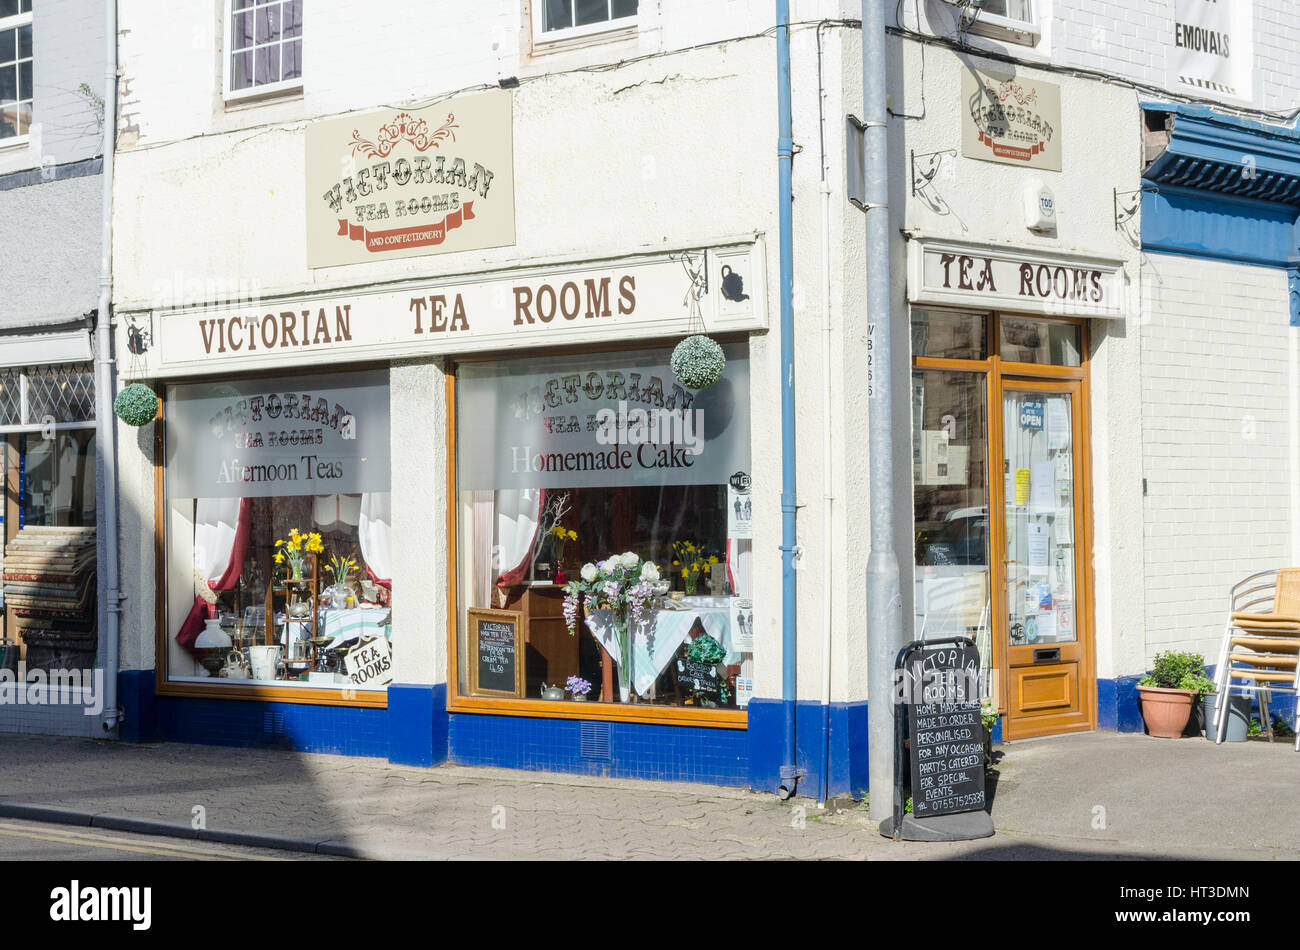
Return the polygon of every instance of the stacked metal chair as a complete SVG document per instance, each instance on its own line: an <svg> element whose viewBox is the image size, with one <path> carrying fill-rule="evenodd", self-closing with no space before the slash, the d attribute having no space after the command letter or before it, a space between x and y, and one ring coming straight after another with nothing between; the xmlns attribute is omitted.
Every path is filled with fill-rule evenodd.
<svg viewBox="0 0 1300 950"><path fill-rule="evenodd" d="M1217 744L1223 742L1226 730L1230 691L1234 690L1259 697L1261 723L1271 742L1273 735L1269 704L1270 693L1276 690L1295 694L1300 707L1300 568L1286 568L1252 574L1234 586L1230 596L1229 614L1216 672L1218 696L1214 726ZM1297 729L1296 751L1300 752L1300 733Z"/></svg>

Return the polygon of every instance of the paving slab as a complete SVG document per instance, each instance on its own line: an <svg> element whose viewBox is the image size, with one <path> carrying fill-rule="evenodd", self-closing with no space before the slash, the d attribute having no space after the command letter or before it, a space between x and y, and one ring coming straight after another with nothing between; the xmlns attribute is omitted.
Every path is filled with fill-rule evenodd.
<svg viewBox="0 0 1300 950"><path fill-rule="evenodd" d="M824 810L806 798L781 803L774 794L729 788L454 766L415 769L378 759L169 743L138 744L56 737L0 736L0 815L360 858L394 859L740 859L947 860L1075 858L1080 859L1300 859L1300 813L1293 807L1300 760L1289 743L1256 741L1217 746L1203 739L1161 740L1144 736L1098 733L1008 744L992 778L992 812L998 834L982 841L938 844L890 842L879 835L859 802Z"/></svg>

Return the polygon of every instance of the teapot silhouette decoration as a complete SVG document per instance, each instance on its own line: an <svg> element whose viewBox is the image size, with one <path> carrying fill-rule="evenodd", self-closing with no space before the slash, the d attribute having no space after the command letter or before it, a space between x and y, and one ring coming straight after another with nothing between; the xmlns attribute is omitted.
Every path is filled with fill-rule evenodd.
<svg viewBox="0 0 1300 950"><path fill-rule="evenodd" d="M743 292L743 278L727 265L723 265L721 269L722 280L721 293L725 299L737 302L748 300L749 296Z"/></svg>

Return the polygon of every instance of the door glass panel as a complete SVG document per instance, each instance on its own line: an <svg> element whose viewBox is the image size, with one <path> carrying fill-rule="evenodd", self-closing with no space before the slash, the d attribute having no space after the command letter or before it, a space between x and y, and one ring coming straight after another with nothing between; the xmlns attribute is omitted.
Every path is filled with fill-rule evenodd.
<svg viewBox="0 0 1300 950"><path fill-rule="evenodd" d="M1073 398L1068 394L1007 390L1004 395L1004 448L1006 532L1006 564L1010 643L1012 647L1076 641L1077 599L1075 585Z"/></svg>
<svg viewBox="0 0 1300 950"><path fill-rule="evenodd" d="M965 635L975 640L985 669L992 667L988 571L988 483L986 467L986 377L983 373L929 370L912 373L912 402L914 445L915 620L919 638L930 639Z"/></svg>
<svg viewBox="0 0 1300 950"><path fill-rule="evenodd" d="M1014 362L1071 367L1079 367L1081 363L1081 329L1078 325L1048 322L1040 320L1004 317L999 318L999 352L1002 359Z"/></svg>

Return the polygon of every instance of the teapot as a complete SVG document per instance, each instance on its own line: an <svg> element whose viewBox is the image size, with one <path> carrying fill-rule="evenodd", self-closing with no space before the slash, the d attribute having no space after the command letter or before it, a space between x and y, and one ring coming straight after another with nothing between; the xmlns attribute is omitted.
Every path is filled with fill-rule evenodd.
<svg viewBox="0 0 1300 950"><path fill-rule="evenodd" d="M249 675L249 670L246 659L241 651L235 650L229 654L219 675L231 679L247 679Z"/></svg>
<svg viewBox="0 0 1300 950"><path fill-rule="evenodd" d="M544 681L541 685L541 698L545 700L565 700L565 692L564 688L557 685L548 686Z"/></svg>

